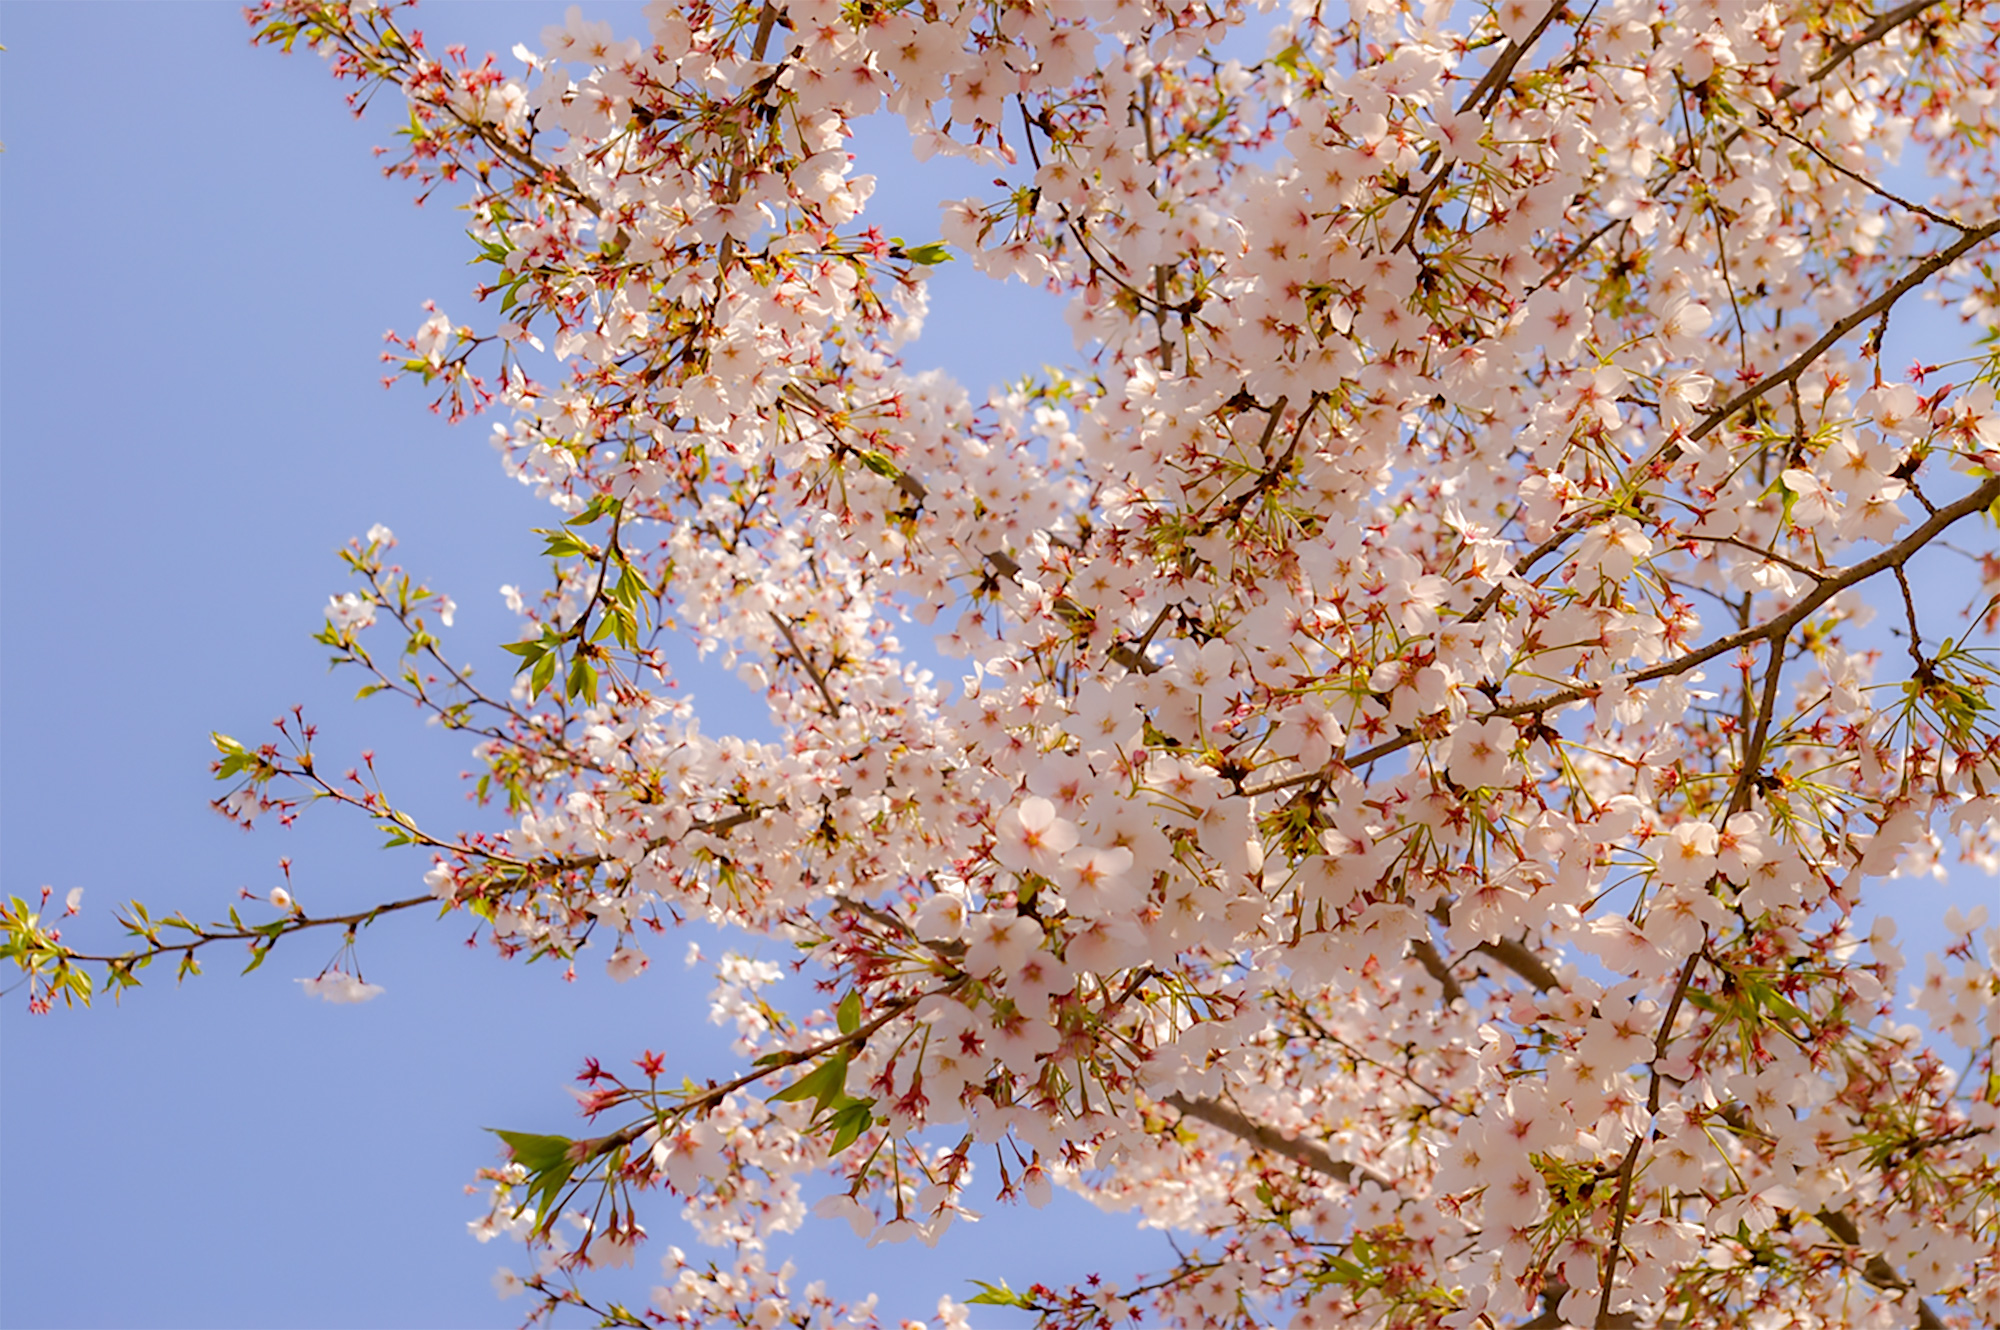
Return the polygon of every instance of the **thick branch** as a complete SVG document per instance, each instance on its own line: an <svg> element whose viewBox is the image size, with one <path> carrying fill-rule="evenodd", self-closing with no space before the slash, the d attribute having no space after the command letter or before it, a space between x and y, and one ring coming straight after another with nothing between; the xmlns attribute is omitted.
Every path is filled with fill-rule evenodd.
<svg viewBox="0 0 2000 1330"><path fill-rule="evenodd" d="M1463 988L1433 943L1426 939L1420 939L1411 944L1410 953L1428 974L1440 985L1446 1005L1454 1003L1464 996Z"/></svg>
<svg viewBox="0 0 2000 1330"><path fill-rule="evenodd" d="M1312 1171L1344 1183L1372 1181L1385 1190L1391 1190L1391 1182L1372 1171L1336 1158L1322 1146L1281 1133L1273 1127L1257 1122L1233 1107L1207 1098L1189 1098L1176 1092L1163 1098L1160 1102L1184 1115L1235 1136L1262 1151L1288 1158Z"/></svg>
<svg viewBox="0 0 2000 1330"><path fill-rule="evenodd" d="M1874 1287L1912 1293L1912 1287L1883 1255L1875 1253L1869 1256L1863 1266L1863 1276ZM1849 1216L1842 1212L1824 1208L1814 1216L1830 1234L1850 1249L1860 1246L1860 1237L1857 1226ZM1915 1300L1919 1330L1944 1330L1944 1321L1925 1299L1919 1297Z"/></svg>
<svg viewBox="0 0 2000 1330"><path fill-rule="evenodd" d="M1876 17L1870 24L1854 37L1831 48L1827 57L1809 77L1809 82L1819 82L1862 49L1878 40L1890 31L1923 11L1941 2L1941 0L1909 0L1903 5ZM1784 97L1799 90L1795 85L1780 91Z"/></svg>
<svg viewBox="0 0 2000 1330"><path fill-rule="evenodd" d="M1893 567L1901 566L1955 522L1987 507L2000 497L2000 477L1994 477L1952 503L1940 508L1899 543L1824 579L1789 610L1764 623L1728 635L1677 660L1650 667L1630 675L1627 682L1635 685L1682 673L1730 651L1764 640L1785 638L1793 628L1842 591ZM1488 716L1510 718L1544 712L1552 708L1595 696L1595 688L1570 688L1539 698L1498 707Z"/></svg>
<svg viewBox="0 0 2000 1330"><path fill-rule="evenodd" d="M1522 941L1504 937L1495 942L1482 943L1474 948L1472 952L1488 955L1527 981L1540 993L1558 988L1560 983L1553 970Z"/></svg>

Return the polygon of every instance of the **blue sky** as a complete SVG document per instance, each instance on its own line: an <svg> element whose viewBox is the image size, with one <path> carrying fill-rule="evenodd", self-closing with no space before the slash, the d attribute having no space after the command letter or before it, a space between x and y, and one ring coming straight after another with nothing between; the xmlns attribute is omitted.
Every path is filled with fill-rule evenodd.
<svg viewBox="0 0 2000 1330"><path fill-rule="evenodd" d="M474 318L463 228L444 198L421 211L379 174L369 149L389 138L385 118L357 125L315 57L251 51L237 5L9 3L0 6L0 291L0 678L0 891L86 889L73 939L110 945L109 909L127 897L211 919L245 886L262 894L290 855L299 896L318 913L408 894L425 864L378 850L368 828L333 814L246 835L207 810L211 729L251 740L294 702L320 722L326 754L374 749L392 795L429 824L465 825L466 745L385 701L361 706L310 638L328 594L345 588L333 552L376 521L396 529L402 561L461 603L452 648L498 673L512 628L496 588L540 581L536 537L549 512L501 474L478 421L455 431L427 413L417 391L379 388L382 331L415 327L423 299ZM482 1126L561 1132L573 1123L564 1087L586 1053L621 1062L653 1047L697 1077L729 1066L725 1036L706 1023L705 976L680 969L678 939L654 948L654 969L624 989L584 964L575 983L465 947L464 927L401 917L367 934L361 960L386 996L360 1008L309 1003L292 981L329 961L337 939L292 940L257 974L239 978L226 957L178 991L164 974L117 1006L31 1018L19 992L0 1000L0 1322L7 1326L440 1326L513 1324L526 1304L496 1302L488 1278L519 1249L473 1243L462 1226L479 1208L461 1189L497 1154ZM890 1315L922 1316L974 1276L1022 1284L1162 1264L1165 1241L1061 1196L1049 1212L1001 1210L925 1249L861 1249L844 1225L813 1224L788 1253L842 1293L880 1292ZM1068 332L1045 296L986 284L957 264L941 271L920 359L946 366L976 389L1068 354ZM884 178L869 216L893 234L936 235L935 199L991 188L979 171L933 162L916 173L886 128L862 139L863 166ZM432 44L504 51L561 18L559 4L438 4L422 20ZM654 1241L622 1292L642 1301L666 1242L692 1246L665 1206L648 1215ZM731 705L734 685L692 674L712 730L761 722ZM1966 596L1943 565L1925 589L1951 610ZM1991 883L1963 880L1934 903L1992 896ZM637 33L637 4L586 7Z"/></svg>

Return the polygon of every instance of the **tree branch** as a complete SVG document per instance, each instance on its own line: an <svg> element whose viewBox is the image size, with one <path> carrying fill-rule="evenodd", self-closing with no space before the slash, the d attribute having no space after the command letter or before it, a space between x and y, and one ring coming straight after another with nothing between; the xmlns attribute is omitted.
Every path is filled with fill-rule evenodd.
<svg viewBox="0 0 2000 1330"><path fill-rule="evenodd" d="M1372 1181L1385 1190L1394 1190L1389 1180L1367 1169L1337 1158L1317 1144L1286 1135L1274 1128L1257 1122L1233 1107L1208 1098L1189 1098L1175 1091L1158 1102L1181 1113L1232 1135L1264 1152L1285 1157L1321 1175L1349 1184Z"/></svg>
<svg viewBox="0 0 2000 1330"><path fill-rule="evenodd" d="M1434 980L1439 983L1446 1006L1454 1003L1464 996L1463 988L1432 942L1427 938L1414 941L1410 945L1410 954Z"/></svg>
<svg viewBox="0 0 2000 1330"><path fill-rule="evenodd" d="M1981 243L2000 233L2000 219L1966 231L1956 242L1922 262L1872 300L1834 323L1825 334L1775 373L1759 380L1705 415L1685 439L1673 437L1631 470L1641 478L1664 471L1679 457L1686 442L1699 442L1740 410L1762 398L1773 389L1791 383L1847 334L1892 307L1899 299ZM1515 572L1523 578L1532 567L1591 523L1594 513L1580 513L1523 556ZM1504 594L1504 587L1496 584L1465 617L1464 623L1480 622Z"/></svg>
<svg viewBox="0 0 2000 1330"><path fill-rule="evenodd" d="M840 714L841 704L831 692L825 676L815 665L797 640L789 622L774 611L767 611L769 618L779 628L791 650L794 658L816 686L824 702L829 716L836 717Z"/></svg>

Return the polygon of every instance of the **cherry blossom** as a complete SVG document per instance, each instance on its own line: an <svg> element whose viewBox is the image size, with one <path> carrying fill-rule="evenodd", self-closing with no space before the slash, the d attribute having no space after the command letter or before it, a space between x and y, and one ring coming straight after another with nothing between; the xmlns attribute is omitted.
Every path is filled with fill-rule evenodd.
<svg viewBox="0 0 2000 1330"><path fill-rule="evenodd" d="M359 975L346 973L338 969L331 969L316 977L297 980L309 997L318 997L333 1005L366 1002L380 995L384 990L381 986L363 982Z"/></svg>
<svg viewBox="0 0 2000 1330"><path fill-rule="evenodd" d="M344 914L307 913L290 895L208 926L128 908L132 952L79 952L20 900L3 920L38 1009L136 983L141 962L235 941L261 959L305 928L361 930L418 905L458 915L503 956L571 965L588 944L621 981L647 968L641 937L690 919L781 944L799 973L733 952L716 961L711 1017L732 1031L741 1073L695 1087L654 1052L595 1051L576 1090L585 1130L505 1132L477 1236L522 1240L530 1263L498 1287L634 1324L591 1292L592 1267L658 1262L651 1315L672 1324L870 1325L876 1312L767 1257L772 1236L840 1220L870 1243L933 1242L988 1201L1045 1203L1059 1186L1178 1235L1167 1269L1076 1285L957 1292L1062 1325L1586 1326L1987 1325L2000 1318L1996 937L1974 910L1913 970L1882 907L1914 911L1947 852L1999 863L2000 734L1991 705L2000 424L1991 351L1896 372L1884 337L1926 298L1995 328L2000 60L1992 5L1480 5L655 3L635 36L576 11L504 60L429 50L401 6L270 0L250 13L259 43L320 52L359 104L402 99L408 124L387 174L464 208L478 275L469 322L427 307L387 360L453 419L484 412L502 468L547 505L548 585L501 590L517 626L497 685L445 646L457 604L395 563L385 527L350 545L319 642L471 745L483 824L459 834L424 825L294 712L261 744L216 735L219 808L240 821L342 805L424 854L410 895ZM1007 385L960 384L925 361L930 275L946 262L1063 302L1076 359ZM996 184L940 203L934 234L884 236L854 130L871 114L900 115L920 156L966 158ZM675 633L763 700L765 729L716 734L661 645ZM1979 583L1966 625L1933 622L1909 587L1942 568ZM708 1254L647 1250L641 1217L666 1192ZM302 985L333 1002L380 992L334 967Z"/></svg>

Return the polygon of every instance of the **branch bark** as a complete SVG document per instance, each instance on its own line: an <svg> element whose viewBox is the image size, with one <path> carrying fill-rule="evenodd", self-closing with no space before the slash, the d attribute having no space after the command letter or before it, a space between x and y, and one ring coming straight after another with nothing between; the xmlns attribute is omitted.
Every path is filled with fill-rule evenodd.
<svg viewBox="0 0 2000 1330"><path fill-rule="evenodd" d="M1270 1126L1257 1122L1233 1107L1214 1099L1186 1097L1175 1091L1159 1101L1185 1116L1230 1134L1262 1151L1289 1159L1320 1175L1351 1185L1372 1181L1385 1190L1394 1190L1389 1180L1367 1169L1336 1158L1323 1147L1312 1142L1289 1136Z"/></svg>

